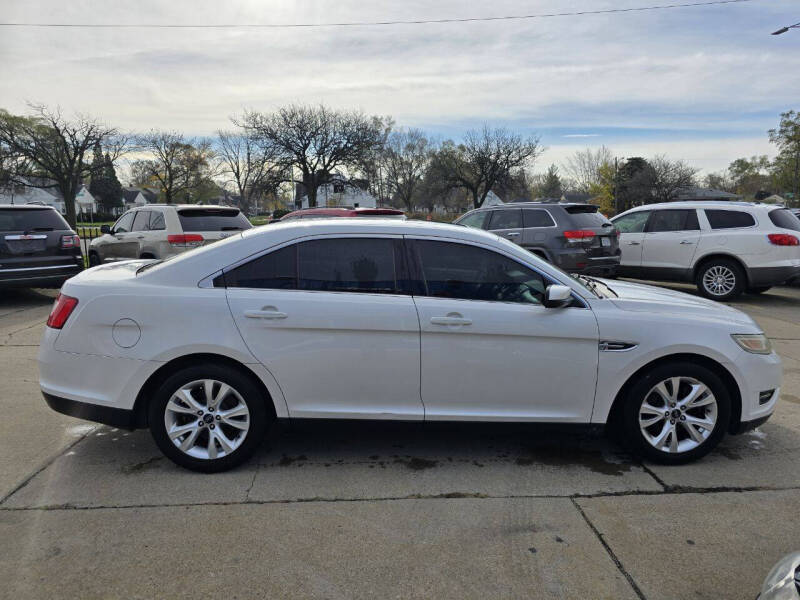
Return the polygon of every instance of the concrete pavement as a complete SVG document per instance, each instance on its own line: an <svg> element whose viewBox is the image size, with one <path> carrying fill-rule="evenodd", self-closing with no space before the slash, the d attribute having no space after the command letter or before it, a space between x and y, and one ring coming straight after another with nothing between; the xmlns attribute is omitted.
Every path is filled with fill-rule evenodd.
<svg viewBox="0 0 800 600"><path fill-rule="evenodd" d="M777 414L757 431L726 439L718 450L699 463L674 468L639 463L603 438L583 432L514 426L442 425L438 426L318 424L278 431L249 464L228 474L205 476L181 470L162 457L146 431L126 432L89 424L53 413L42 401L36 383L36 346L54 294L49 292L3 292L0 304L0 405L10 418L0 420L0 574L4 596L19 598L147 598L188 596L358 598L390 597L629 598L753 598L770 566L788 551L800 548L798 460L800 456L800 289L782 288L760 296L745 296L734 304L752 315L772 338L784 361L786 380Z"/></svg>

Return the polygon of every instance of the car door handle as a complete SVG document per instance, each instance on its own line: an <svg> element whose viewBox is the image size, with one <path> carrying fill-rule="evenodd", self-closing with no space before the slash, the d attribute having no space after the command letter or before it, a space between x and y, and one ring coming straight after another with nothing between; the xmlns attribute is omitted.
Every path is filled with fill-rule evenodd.
<svg viewBox="0 0 800 600"><path fill-rule="evenodd" d="M288 316L286 313L275 310L249 310L244 312L245 317L249 318L271 320L278 320L287 318Z"/></svg>
<svg viewBox="0 0 800 600"><path fill-rule="evenodd" d="M472 319L465 318L460 315L451 314L451 315L439 317L432 317L430 320L431 324L437 325L454 326L466 326L472 324Z"/></svg>
<svg viewBox="0 0 800 600"><path fill-rule="evenodd" d="M629 245L636 246L636 245L640 245L640 242L632 241L626 243Z"/></svg>
<svg viewBox="0 0 800 600"><path fill-rule="evenodd" d="M682 245L690 245L694 243L693 241L689 240L683 240L679 243Z"/></svg>
<svg viewBox="0 0 800 600"><path fill-rule="evenodd" d="M519 237L520 234L517 232L510 232L505 235L508 237Z"/></svg>
<svg viewBox="0 0 800 600"><path fill-rule="evenodd" d="M139 239L144 239L145 236L141 235L140 236L136 236L138 240Z"/></svg>

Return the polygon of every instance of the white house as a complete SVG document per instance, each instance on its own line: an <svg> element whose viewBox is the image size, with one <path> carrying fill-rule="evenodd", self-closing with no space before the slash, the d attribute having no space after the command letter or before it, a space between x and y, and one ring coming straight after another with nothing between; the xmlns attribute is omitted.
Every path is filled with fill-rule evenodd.
<svg viewBox="0 0 800 600"><path fill-rule="evenodd" d="M337 174L332 176L330 182L319 186L317 190L317 207L359 207L374 208L378 205L376 199L366 189L366 182L361 180L352 180L348 182L343 176ZM308 208L308 197L302 186L298 184L295 206L299 208Z"/></svg>
<svg viewBox="0 0 800 600"><path fill-rule="evenodd" d="M135 188L123 188L123 209L127 210L148 204L149 202L139 189Z"/></svg>

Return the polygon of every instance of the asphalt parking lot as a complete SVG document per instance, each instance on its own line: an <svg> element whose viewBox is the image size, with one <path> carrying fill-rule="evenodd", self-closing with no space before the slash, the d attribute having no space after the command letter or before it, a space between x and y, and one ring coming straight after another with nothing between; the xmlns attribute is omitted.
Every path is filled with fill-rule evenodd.
<svg viewBox="0 0 800 600"><path fill-rule="evenodd" d="M784 554L800 548L800 288L779 288L760 296L745 296L733 303L759 321L784 360L785 383L775 417L756 431L727 439L707 459L676 468L640 463L603 438L584 431L492 426L318 425L280 430L245 467L220 475L202 475L181 470L162 457L146 431L125 432L55 414L42 402L37 383L36 350L55 291L0 292L0 528L0 596L15 598L311 597L316 598L542 598L753 599L770 567Z"/></svg>

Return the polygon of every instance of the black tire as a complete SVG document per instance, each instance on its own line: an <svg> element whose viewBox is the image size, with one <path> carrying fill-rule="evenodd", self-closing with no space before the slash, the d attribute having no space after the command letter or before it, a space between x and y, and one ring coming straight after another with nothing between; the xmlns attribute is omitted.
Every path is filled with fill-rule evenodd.
<svg viewBox="0 0 800 600"><path fill-rule="evenodd" d="M712 371L702 366L690 363L676 362L657 366L639 378L630 389L619 416L619 423L608 429L619 432L620 441L634 453L648 460L663 464L682 464L696 460L704 456L716 446L728 430L731 414L731 402L729 392L719 377ZM711 392L716 400L716 421L714 427L704 441L692 449L671 453L658 449L647 440L640 426L639 418L640 410L644 402L650 398L659 398L654 393L651 397L651 391L658 383L673 377L691 378L704 384ZM681 426L680 418L675 420L678 437L685 441L689 435L685 426ZM698 412L706 409L701 407L688 411L686 415L701 416ZM653 425L654 433L663 425L659 422ZM666 410L674 410L665 406Z"/></svg>
<svg viewBox="0 0 800 600"><path fill-rule="evenodd" d="M710 260L702 265L698 270L696 278L696 283L699 293L706 298L719 301L725 301L739 296L746 289L746 276L742 268L735 260L720 258ZM715 269L725 279L732 282L730 288L723 291L713 287Z"/></svg>
<svg viewBox="0 0 800 600"><path fill-rule="evenodd" d="M747 289L747 292L751 294L761 294L771 289L773 287L771 286L758 286L756 287L752 287Z"/></svg>
<svg viewBox="0 0 800 600"><path fill-rule="evenodd" d="M90 267L92 267L97 266L101 264L99 256L96 252L90 252L89 255L89 263Z"/></svg>
<svg viewBox="0 0 800 600"><path fill-rule="evenodd" d="M156 257L150 253L143 253L139 258L143 260L148 259L155 259Z"/></svg>
<svg viewBox="0 0 800 600"><path fill-rule="evenodd" d="M265 404L269 400L251 378L236 369L212 363L201 363L193 366L183 368L170 375L157 389L148 406L149 427L156 443L163 453L176 464L191 470L208 473L224 471L236 467L251 457L264 439L270 415ZM201 380L214 380L228 385L238 394L238 398L230 396L238 404L240 399L245 404L249 413L249 426L238 446L233 451L218 458L207 458L191 456L176 446L168 435L165 420L167 405L176 391L189 384ZM238 435L236 428L230 428L222 423L218 419L198 429L205 429L197 434L198 446L203 442L203 434L207 445L212 444L208 437L216 426L229 437ZM188 415L184 417L186 426L195 419L206 420L201 416ZM226 402L221 402L218 408L222 408ZM219 443L213 442L215 449Z"/></svg>

